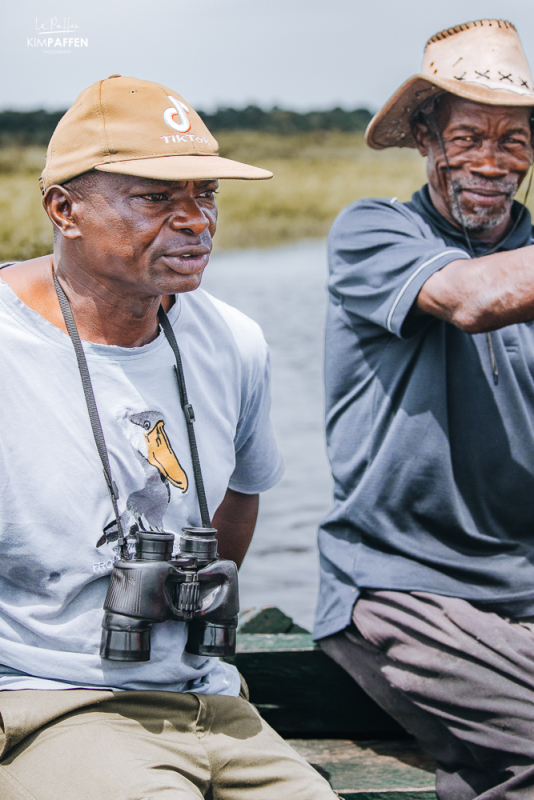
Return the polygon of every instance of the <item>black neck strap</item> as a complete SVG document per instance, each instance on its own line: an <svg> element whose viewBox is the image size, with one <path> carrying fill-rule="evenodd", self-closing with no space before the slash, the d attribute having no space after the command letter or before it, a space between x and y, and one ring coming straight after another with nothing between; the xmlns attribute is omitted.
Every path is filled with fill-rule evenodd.
<svg viewBox="0 0 534 800"><path fill-rule="evenodd" d="M116 520L120 553L123 559L129 559L126 541L118 507L118 489L112 477L108 453L97 408L86 358L68 299L54 272L53 276L56 292L67 330L71 338L76 356L94 439L102 465ZM206 498L193 423L195 419L193 408L188 400L180 352L172 327L162 306L159 307L158 316L163 331L173 351L176 362L175 368L181 405L185 418L191 454L193 470L201 517L202 527L212 528Z"/></svg>
<svg viewBox="0 0 534 800"><path fill-rule="evenodd" d="M206 497L194 428L195 417L193 407L188 400L185 380L180 352L174 332L166 313L160 304L158 315L162 329L174 354L176 363L174 368L177 380L181 406L185 419L189 441L194 476L202 524L203 528L212 528Z"/></svg>

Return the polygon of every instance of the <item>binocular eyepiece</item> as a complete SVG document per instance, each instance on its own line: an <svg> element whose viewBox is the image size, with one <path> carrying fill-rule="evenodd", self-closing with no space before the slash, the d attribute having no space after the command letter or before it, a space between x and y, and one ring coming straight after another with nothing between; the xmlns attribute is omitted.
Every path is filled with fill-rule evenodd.
<svg viewBox="0 0 534 800"><path fill-rule="evenodd" d="M135 556L128 560L120 559L114 563L105 603L100 657L110 660L128 662L150 661L150 634L153 623L168 620L187 621L189 625L186 651L192 654L206 656L229 656L235 653L237 618L239 607L237 569L234 562L218 558L215 528L184 528L179 539L179 555L173 559L174 533L138 531Z"/></svg>

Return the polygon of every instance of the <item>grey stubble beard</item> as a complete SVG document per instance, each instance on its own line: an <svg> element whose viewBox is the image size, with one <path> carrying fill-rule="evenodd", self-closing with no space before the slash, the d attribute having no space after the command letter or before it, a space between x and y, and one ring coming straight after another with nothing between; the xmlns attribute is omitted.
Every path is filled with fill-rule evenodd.
<svg viewBox="0 0 534 800"><path fill-rule="evenodd" d="M461 198L461 190L467 188L482 188L480 181L463 180L450 181L448 190L451 212L455 220L462 226L474 233L494 230L509 218L515 194L518 188L517 182L512 183L497 181L488 184L485 188L497 189L507 195L504 203L499 210L488 207L475 207L471 212L462 207Z"/></svg>

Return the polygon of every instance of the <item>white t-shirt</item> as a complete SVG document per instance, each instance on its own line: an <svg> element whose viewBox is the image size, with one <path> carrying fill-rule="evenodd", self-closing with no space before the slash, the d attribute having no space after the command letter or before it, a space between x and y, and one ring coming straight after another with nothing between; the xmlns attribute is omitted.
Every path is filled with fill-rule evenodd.
<svg viewBox="0 0 534 800"><path fill-rule="evenodd" d="M151 661L137 664L106 661L99 657L103 604L117 548L113 511L90 424L74 350L70 338L20 301L8 285L0 280L0 665L0 689L94 687L180 691L238 695L239 681L236 669L218 660L186 654L187 624L173 620L153 625ZM195 429L209 508L213 515L229 487L250 495L270 488L280 478L283 467L269 421L269 367L267 347L258 325L241 313L201 290L179 295L168 316L180 346L188 395L196 416ZM128 348L83 342L114 479L119 489L119 508L126 531L136 527L179 533L184 526L201 525L184 416L180 406L174 355L163 333L144 347Z"/></svg>

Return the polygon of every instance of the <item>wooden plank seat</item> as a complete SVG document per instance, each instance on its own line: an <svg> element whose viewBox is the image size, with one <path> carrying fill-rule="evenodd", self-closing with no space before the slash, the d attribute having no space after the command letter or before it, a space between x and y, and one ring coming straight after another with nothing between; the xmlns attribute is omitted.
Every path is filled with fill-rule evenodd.
<svg viewBox="0 0 534 800"><path fill-rule="evenodd" d="M248 683L252 701L266 720L329 781L333 789L346 800L436 800L434 785L435 766L432 760L421 752L412 738L365 694L355 682L313 642L311 635L278 609L271 607L244 613L241 618L236 655L228 660L238 668Z"/></svg>
<svg viewBox="0 0 534 800"><path fill-rule="evenodd" d="M381 741L357 741L340 739L288 739L289 743L330 782L333 789L346 800L416 800L437 800L434 788L434 763L430 757L423 755L413 740Z"/></svg>

